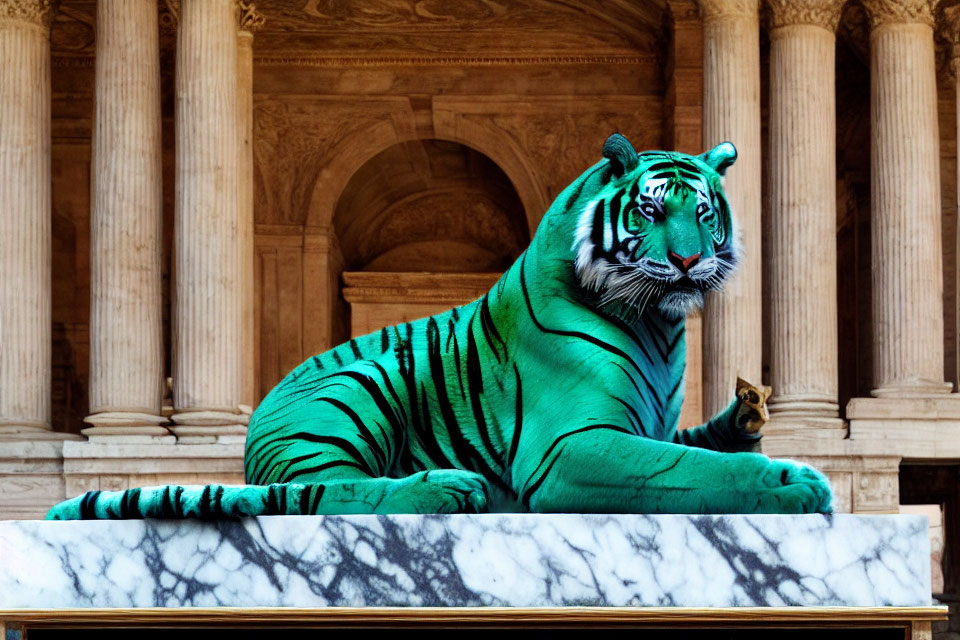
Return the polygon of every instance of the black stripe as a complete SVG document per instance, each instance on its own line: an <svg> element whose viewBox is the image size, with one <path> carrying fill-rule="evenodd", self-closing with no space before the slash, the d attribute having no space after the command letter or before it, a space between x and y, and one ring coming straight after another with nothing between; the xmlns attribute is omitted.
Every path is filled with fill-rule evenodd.
<svg viewBox="0 0 960 640"><path fill-rule="evenodd" d="M498 460L502 455L502 451L498 451L493 445L481 403L480 395L483 391L483 381L477 345L473 334L471 321L467 334L468 339L467 360L467 373L470 402L477 429L488 454L493 461Z"/></svg>
<svg viewBox="0 0 960 640"><path fill-rule="evenodd" d="M497 347L490 338L491 333L495 340L499 342L503 349L506 357L506 345L496 327L491 315L488 302L489 296L489 292L483 296L480 308L481 327L486 341L498 362L502 361L501 360Z"/></svg>
<svg viewBox="0 0 960 640"><path fill-rule="evenodd" d="M381 414L386 418L395 433L402 429L400 418L395 406L391 405L379 386L370 377L354 371L344 371L334 375L345 376L358 382L373 400ZM382 470L384 471L392 465L393 456L397 453L395 449L388 458L386 455L382 461ZM382 451L379 444L374 441L371 445Z"/></svg>
<svg viewBox="0 0 960 640"><path fill-rule="evenodd" d="M585 432L600 429L611 430L628 434L630 433L624 429L612 424L598 424L584 427L565 433L556 438L544 454L534 471L534 475L542 467L552 452L563 440L574 435ZM552 461L534 484L523 494L522 503L529 509L529 499L532 494L541 484L559 457L559 452L556 458Z"/></svg>
<svg viewBox="0 0 960 640"><path fill-rule="evenodd" d="M325 491L326 485L322 484L317 484L319 485L314 485L314 494L310 509L310 514L316 514L318 509L319 504L323 495Z"/></svg>
<svg viewBox="0 0 960 640"><path fill-rule="evenodd" d="M389 338L389 334L386 328L382 328L380 333L381 341L381 354L385 353L389 348L390 343Z"/></svg>
<svg viewBox="0 0 960 640"><path fill-rule="evenodd" d="M184 518L184 506L182 497L184 492L184 487L180 486L175 487L173 507L176 518Z"/></svg>
<svg viewBox="0 0 960 640"><path fill-rule="evenodd" d="M622 358L628 362L638 373L643 373L637 363L626 353L616 347L587 334L581 332L550 329L541 324L535 315L527 286L525 280L525 265L526 253L524 253L521 263L520 277L523 296L531 319L537 328L542 332L557 335L582 339L594 345L603 350Z"/></svg>
<svg viewBox="0 0 960 640"><path fill-rule="evenodd" d="M621 370L628 379L636 391L638 396L642 398L643 394L633 378L627 370L622 367L619 363L612 363ZM639 425L643 436L648 437L648 435L642 423Z"/></svg>
<svg viewBox="0 0 960 640"><path fill-rule="evenodd" d="M319 355L315 355L311 358L315 366L318 370L322 370L323 368L322 364L321 363L321 359Z"/></svg>
<svg viewBox="0 0 960 640"><path fill-rule="evenodd" d="M522 499L523 506L528 510L530 509L530 499L532 495L541 485L545 481L553 467L559 459L562 449L558 454L536 481L524 492Z"/></svg>
<svg viewBox="0 0 960 640"><path fill-rule="evenodd" d="M223 515L222 500L225 490L223 486L218 486L214 494L213 503L213 512L218 516Z"/></svg>
<svg viewBox="0 0 960 640"><path fill-rule="evenodd" d="M268 465L275 459L290 447L290 445L281 445L269 456L258 463L259 470L254 469L255 472L251 478L251 484L263 484L266 475L272 468ZM277 444L272 441L264 446L260 451L261 455L265 452L266 448L273 444Z"/></svg>
<svg viewBox="0 0 960 640"><path fill-rule="evenodd" d="M408 368L401 351L399 328L394 327L397 340L398 361L399 373L407 391L407 396L410 409L410 418L409 422L417 433L421 433L422 427L419 414L419 410L414 368L415 364L411 356Z"/></svg>
<svg viewBox="0 0 960 640"><path fill-rule="evenodd" d="M626 408L630 415L631 421L635 426L635 432L639 435L646 433L642 426L642 420L635 408L632 405L620 398L615 396L610 396L619 402Z"/></svg>
<svg viewBox="0 0 960 640"><path fill-rule="evenodd" d="M363 357L358 346L355 339L351 338L349 344L354 355L357 360L359 360Z"/></svg>
<svg viewBox="0 0 960 640"><path fill-rule="evenodd" d="M466 399L465 391L463 381L463 377L461 369L461 359L459 349L458 340L454 336L454 358L456 366L456 371L457 379L459 384L461 399Z"/></svg>
<svg viewBox="0 0 960 640"><path fill-rule="evenodd" d="M362 441L366 443L374 456L379 468L375 471L369 466L371 476L379 476L387 470L386 455L381 445L376 440L372 433L365 425L362 418L350 407L338 399L325 397L321 397L314 400L318 402L325 402L339 409L352 420L358 431L358 435ZM366 464L365 457L362 462ZM358 458L358 462L362 461Z"/></svg>
<svg viewBox="0 0 960 640"><path fill-rule="evenodd" d="M522 426L523 417L521 377L516 363L514 363L516 390L515 415L514 429L507 460L507 464L508 468L512 466L519 445Z"/></svg>
<svg viewBox="0 0 960 640"><path fill-rule="evenodd" d="M625 193L625 189L622 189L617 192L610 202L610 219L609 223L612 233L612 238L611 251L618 246L618 231L619 217L621 209L621 201Z"/></svg>
<svg viewBox="0 0 960 640"><path fill-rule="evenodd" d="M267 487L267 499L265 507L266 515L280 515L279 505L277 495L277 491L280 485L272 484Z"/></svg>
<svg viewBox="0 0 960 640"><path fill-rule="evenodd" d="M308 515L310 507L309 499L311 490L314 485L308 485L303 485L300 495L299 506L299 513L302 515Z"/></svg>
<svg viewBox="0 0 960 640"><path fill-rule="evenodd" d="M205 485L201 494L198 505L199 515L200 519L208 519L211 517L210 504L209 502L211 494L211 485Z"/></svg>
<svg viewBox="0 0 960 640"><path fill-rule="evenodd" d="M458 321L459 319L459 307L455 307L451 309L451 315L454 321Z"/></svg>
<svg viewBox="0 0 960 640"><path fill-rule="evenodd" d="M309 454L298 456L286 461L286 464L282 471L277 473L277 478L284 478L291 467L299 463L318 456L324 452L317 451Z"/></svg>
<svg viewBox="0 0 960 640"><path fill-rule="evenodd" d="M334 348L331 352L331 353L334 359L338 366L343 366L343 362L341 358Z"/></svg>
<svg viewBox="0 0 960 640"><path fill-rule="evenodd" d="M597 204L594 211L591 233L591 241L593 245L593 259L599 258L605 249L604 242L604 207L605 201L601 199ZM523 272L521 269L521 279L523 276Z"/></svg>
<svg viewBox="0 0 960 640"><path fill-rule="evenodd" d="M422 430L419 434L418 442L428 456L435 465L441 468L455 468L458 466L447 459L446 454L442 451L436 438L436 433L433 427L431 412L424 410L423 417L424 422ZM421 383L420 390L424 408L429 406L425 384Z"/></svg>
<svg viewBox="0 0 960 640"><path fill-rule="evenodd" d="M164 488L161 504L161 516L164 518L173 518L175 513L170 496L170 490L173 488L169 485Z"/></svg>
<svg viewBox="0 0 960 640"><path fill-rule="evenodd" d="M455 338L456 323L452 317L448 321L448 333L445 346L445 351L449 352L451 340Z"/></svg>
<svg viewBox="0 0 960 640"><path fill-rule="evenodd" d="M684 377L680 376L668 396L668 403L680 389L683 383Z"/></svg>
<svg viewBox="0 0 960 640"><path fill-rule="evenodd" d="M681 326L679 330L668 346L667 356L671 355L676 348L680 340L685 334L685 327Z"/></svg>
<svg viewBox="0 0 960 640"><path fill-rule="evenodd" d="M358 468L362 470L368 475L372 477L376 476L357 447L347 439L335 436L321 435L308 432L299 432L289 435L283 436L279 439L286 440L301 440L321 444L329 444L341 448L345 453L353 458Z"/></svg>
<svg viewBox="0 0 960 640"><path fill-rule="evenodd" d="M90 491L85 494L80 503L80 519L86 520L89 519L96 519L96 513L95 506L101 492L97 490L95 491Z"/></svg>
<svg viewBox="0 0 960 640"><path fill-rule="evenodd" d="M296 478L302 475L316 473L331 468L341 466L355 468L362 471L366 471L359 464L347 461L339 460L322 464L315 467L306 468L297 471L288 477L285 481L291 482Z"/></svg>
<svg viewBox="0 0 960 640"><path fill-rule="evenodd" d="M405 407L401 400L392 383L388 374L382 365L377 362L370 363L375 367L382 377L383 382L391 396L403 422L406 422L407 418Z"/></svg>
<svg viewBox="0 0 960 640"><path fill-rule="evenodd" d="M455 415L447 391L439 342L439 332L436 322L431 318L427 325L428 356L430 367L431 376L437 398L437 402L444 425L454 454L459 464L453 465L459 468L470 468L474 461L481 462L480 457L466 440ZM473 318L468 327L468 337L472 339Z"/></svg>

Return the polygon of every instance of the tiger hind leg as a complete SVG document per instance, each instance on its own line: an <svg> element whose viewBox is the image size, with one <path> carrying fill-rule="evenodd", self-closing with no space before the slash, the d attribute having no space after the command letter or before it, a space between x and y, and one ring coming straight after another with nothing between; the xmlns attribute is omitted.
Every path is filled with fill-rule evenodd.
<svg viewBox="0 0 960 640"><path fill-rule="evenodd" d="M93 491L55 505L45 517L49 520L166 518L220 519L268 515L431 513L483 512L487 510L488 490L486 482L479 474L458 470L432 470L420 472L404 478L376 478L337 480L319 483L278 483L269 485L227 486L220 485L147 487L113 492Z"/></svg>

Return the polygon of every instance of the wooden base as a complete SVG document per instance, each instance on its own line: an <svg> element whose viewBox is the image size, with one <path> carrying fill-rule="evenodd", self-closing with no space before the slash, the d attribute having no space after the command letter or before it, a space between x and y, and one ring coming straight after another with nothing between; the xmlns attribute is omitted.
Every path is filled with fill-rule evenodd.
<svg viewBox="0 0 960 640"><path fill-rule="evenodd" d="M543 628L690 628L876 628L903 629L905 639L931 639L931 622L947 619L947 606L920 607L770 607L698 608L663 607L634 608L616 607L501 608L495 607L459 608L345 608L337 607L317 609L283 608L145 608L136 609L104 608L48 610L0 610L0 630L19 632L35 629L71 628L155 627L307 627L424 628L428 627Z"/></svg>

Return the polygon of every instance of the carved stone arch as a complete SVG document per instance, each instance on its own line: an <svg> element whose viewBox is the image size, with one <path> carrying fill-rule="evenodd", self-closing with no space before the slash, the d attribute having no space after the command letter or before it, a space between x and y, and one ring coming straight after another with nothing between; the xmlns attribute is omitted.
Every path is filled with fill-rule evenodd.
<svg viewBox="0 0 960 640"><path fill-rule="evenodd" d="M457 117L451 113L444 113L445 118L435 117L435 134L432 138L462 144L487 156L502 169L511 182L521 201L531 237L549 204L546 190L526 156L506 133L495 128ZM418 139L414 131L400 130L391 122L385 120L344 139L330 151L331 162L321 169L313 190L305 224L306 229L330 229L339 198L352 176L377 154L396 144Z"/></svg>
<svg viewBox="0 0 960 640"><path fill-rule="evenodd" d="M510 180L523 205L531 238L532 238L540 221L550 204L546 189L535 168L531 166L529 158L506 132L482 121L464 118L451 111L445 111L435 105L434 118L435 138L459 143L483 153L499 166Z"/></svg>
<svg viewBox="0 0 960 640"><path fill-rule="evenodd" d="M320 170L312 191L303 230L302 251L301 299L302 357L321 352L349 338L350 329L344 322L349 315L342 294L340 281L344 263L334 225L334 217L339 201L352 177L371 160L392 146L428 137L417 134L414 129L392 119L385 119L344 138L328 151L329 161ZM529 158L509 135L490 124L469 121L449 111L438 113L435 105L434 132L429 138L463 145L486 156L501 169L517 193L531 238L549 203L546 191ZM277 380L270 380L268 387Z"/></svg>

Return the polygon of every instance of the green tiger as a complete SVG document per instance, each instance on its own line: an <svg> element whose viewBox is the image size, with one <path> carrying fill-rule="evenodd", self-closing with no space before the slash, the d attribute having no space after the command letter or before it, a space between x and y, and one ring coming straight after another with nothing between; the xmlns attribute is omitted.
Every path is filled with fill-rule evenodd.
<svg viewBox="0 0 960 640"><path fill-rule="evenodd" d="M832 496L827 478L807 465L754 453L765 416L764 392L741 382L731 404L704 425L678 432L684 382L686 314L702 305L704 292L719 289L738 263L737 231L722 186L722 176L737 157L733 145L726 142L699 156L659 151L638 153L624 137L616 133L605 142L602 159L566 188L547 211L529 247L481 299L449 311L357 338L303 362L271 391L252 416L246 442L244 487L174 486L90 493L54 506L47 518L228 517L269 514L428 513L479 511L686 513L830 512Z"/></svg>

